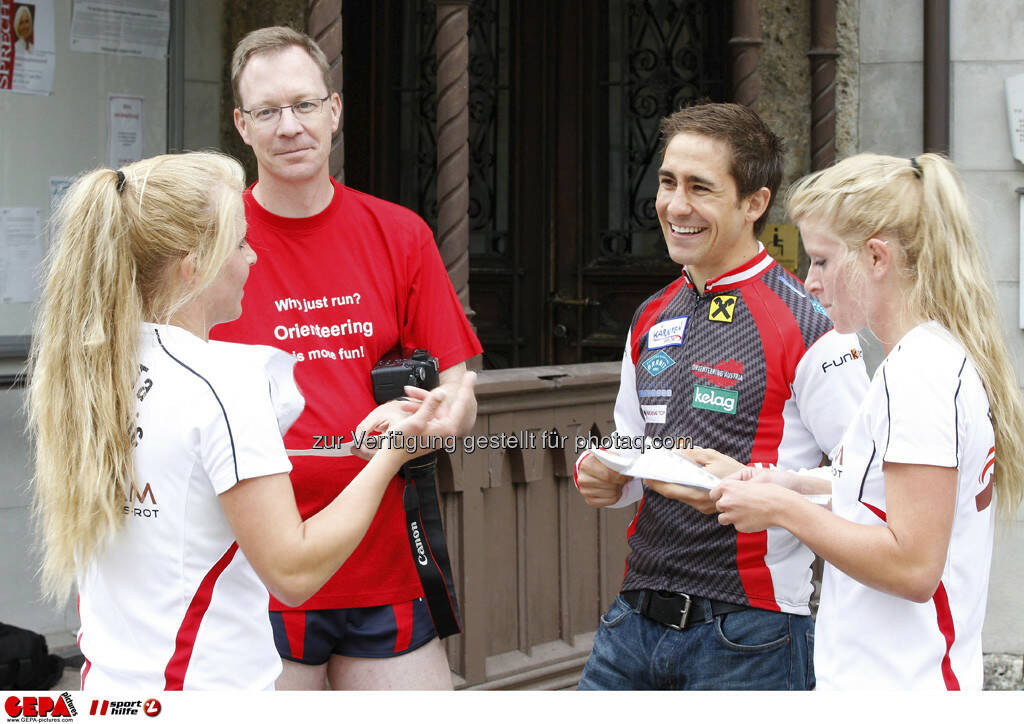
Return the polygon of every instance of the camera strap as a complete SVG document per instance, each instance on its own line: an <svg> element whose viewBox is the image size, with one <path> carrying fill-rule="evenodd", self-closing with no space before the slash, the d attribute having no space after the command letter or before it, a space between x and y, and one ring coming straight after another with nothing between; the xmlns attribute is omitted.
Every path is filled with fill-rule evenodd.
<svg viewBox="0 0 1024 724"><path fill-rule="evenodd" d="M436 454L432 453L418 458L403 466L403 475L406 481L403 499L403 504L406 516L406 526L413 558L424 591L424 595L438 636L442 639L462 631L447 546L439 506L436 485Z"/></svg>

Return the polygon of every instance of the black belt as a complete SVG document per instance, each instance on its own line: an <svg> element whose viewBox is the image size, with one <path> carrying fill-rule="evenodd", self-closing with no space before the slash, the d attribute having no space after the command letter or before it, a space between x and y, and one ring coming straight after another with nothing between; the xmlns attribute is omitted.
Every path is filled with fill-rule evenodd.
<svg viewBox="0 0 1024 724"><path fill-rule="evenodd" d="M625 602L647 618L676 630L683 630L707 621L705 601L709 601L712 618L733 612L745 610L750 607L684 594L678 594L648 589L622 591L621 596Z"/></svg>

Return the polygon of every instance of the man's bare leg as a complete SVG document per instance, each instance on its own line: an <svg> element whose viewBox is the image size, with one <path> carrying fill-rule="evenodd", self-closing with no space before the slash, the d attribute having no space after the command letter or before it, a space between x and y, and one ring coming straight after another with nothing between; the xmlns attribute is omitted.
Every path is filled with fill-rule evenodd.
<svg viewBox="0 0 1024 724"><path fill-rule="evenodd" d="M282 659L282 672L276 682L275 689L280 690L323 690L327 688L327 682L326 677L328 664L312 665L302 664L288 660Z"/></svg>
<svg viewBox="0 0 1024 724"><path fill-rule="evenodd" d="M332 655L327 665L327 678L333 690L453 690L451 674L444 646L439 638L435 638L426 644L406 654L389 658L363 658Z"/></svg>

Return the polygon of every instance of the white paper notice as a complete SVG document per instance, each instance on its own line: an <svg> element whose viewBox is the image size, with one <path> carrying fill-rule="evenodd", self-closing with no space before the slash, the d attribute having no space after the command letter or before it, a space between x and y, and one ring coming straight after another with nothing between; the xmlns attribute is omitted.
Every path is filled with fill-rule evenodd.
<svg viewBox="0 0 1024 724"><path fill-rule="evenodd" d="M638 452L632 455L623 455L608 450L592 449L591 452L605 465L615 471L634 478L655 480L707 490L714 488L720 483L721 479L703 469L703 467L678 453L667 450L648 447L644 452ZM821 505L829 504L831 495L804 495L811 502Z"/></svg>
<svg viewBox="0 0 1024 724"><path fill-rule="evenodd" d="M75 179L68 177L49 177L50 203L51 212L56 209L63 196Z"/></svg>
<svg viewBox="0 0 1024 724"><path fill-rule="evenodd" d="M76 51L160 58L165 58L167 54L170 21L169 0L99 0L93 1L75 0L71 34L71 49Z"/></svg>
<svg viewBox="0 0 1024 724"><path fill-rule="evenodd" d="M0 0L0 90L42 95L52 94L56 56L54 36L54 0L35 0L31 2L14 2L10 0Z"/></svg>
<svg viewBox="0 0 1024 724"><path fill-rule="evenodd" d="M1024 163L1024 74L1005 78L1005 85L1007 100L1008 121L1011 139L1011 146L1013 155L1019 162Z"/></svg>
<svg viewBox="0 0 1024 724"><path fill-rule="evenodd" d="M17 207L0 208L0 302L6 303L19 302L33 302L39 297L36 282L37 269L42 259L41 228L41 210L37 208Z"/></svg>
<svg viewBox="0 0 1024 724"><path fill-rule="evenodd" d="M143 98L127 96L109 96L108 134L108 157L111 168L118 169L125 165L142 159L143 145L143 128L142 124Z"/></svg>

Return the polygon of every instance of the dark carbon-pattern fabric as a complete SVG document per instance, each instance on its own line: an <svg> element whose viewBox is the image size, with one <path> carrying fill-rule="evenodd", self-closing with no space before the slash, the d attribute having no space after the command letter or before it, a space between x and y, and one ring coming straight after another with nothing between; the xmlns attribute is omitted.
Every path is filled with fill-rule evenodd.
<svg viewBox="0 0 1024 724"><path fill-rule="evenodd" d="M788 305L802 333L805 347L809 347L834 326L822 310L817 312L810 300L814 297L805 291L802 283L786 271L783 267L776 265L767 271L760 279Z"/></svg>
<svg viewBox="0 0 1024 724"><path fill-rule="evenodd" d="M799 359L808 346L832 327L827 317L814 310L807 295L801 297L802 285L788 277L794 289L779 280L784 271L774 264L765 271L731 289L699 295L690 287L680 286L655 319L647 319L638 311L631 330L634 349L638 351L635 369L638 394L644 390L671 390L670 395L640 398L638 404L666 404L665 423L646 423L645 434L651 437L690 438L694 446L714 448L742 462L766 462L749 460L770 384L783 387L770 392L787 399L795 368L769 375L765 359ZM757 607L772 608L774 603L748 600L737 566L737 534L733 526L719 526L714 516L705 516L690 506L670 500L648 489L632 535L623 590L646 588L693 594ZM762 282L783 301L797 323L779 324L774 319L772 328L760 331L743 295L766 294ZM649 331L655 324L688 316L682 344L649 349ZM734 412L694 407L697 386L734 400ZM724 295L736 297L730 323L711 319L714 298ZM667 354L674 364L648 367L644 363ZM764 348L764 343L785 345L788 355ZM665 295L667 287L646 301L642 310ZM786 328L794 331L786 339L779 333Z"/></svg>

